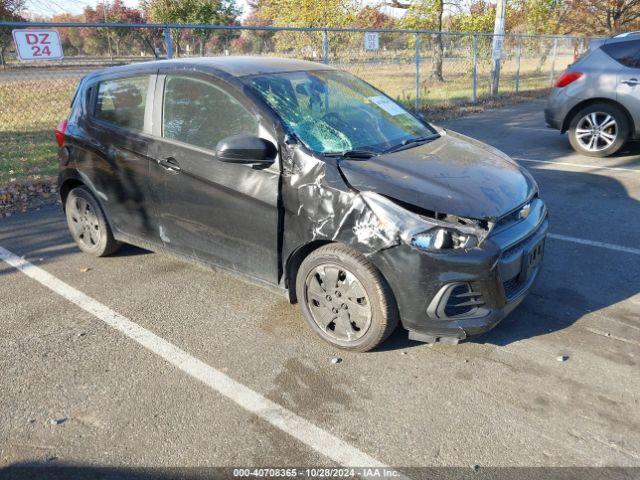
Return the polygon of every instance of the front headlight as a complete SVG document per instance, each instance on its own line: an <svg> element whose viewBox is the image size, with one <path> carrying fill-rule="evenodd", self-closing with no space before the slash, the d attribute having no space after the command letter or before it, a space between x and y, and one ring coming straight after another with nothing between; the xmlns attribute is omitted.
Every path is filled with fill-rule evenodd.
<svg viewBox="0 0 640 480"><path fill-rule="evenodd" d="M478 243L477 237L470 234L465 234L453 229L438 227L416 235L411 240L412 245L420 249L430 251L435 251L451 249L466 249L475 247Z"/></svg>

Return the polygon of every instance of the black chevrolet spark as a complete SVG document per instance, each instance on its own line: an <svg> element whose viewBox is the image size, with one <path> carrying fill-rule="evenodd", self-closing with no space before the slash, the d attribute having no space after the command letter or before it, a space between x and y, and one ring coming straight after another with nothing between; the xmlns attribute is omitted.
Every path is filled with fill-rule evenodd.
<svg viewBox="0 0 640 480"><path fill-rule="evenodd" d="M175 255L200 264L227 269L275 289L300 305L305 320L319 336L337 347L365 352L379 345L401 323L413 340L454 343L492 328L524 299L539 273L547 230L547 210L529 173L498 150L457 133L431 125L368 84L343 71L315 63L278 58L226 57L170 60L111 68L85 76L76 90L69 117L58 125L60 193L71 234L82 251L98 256L113 254L123 242Z"/></svg>

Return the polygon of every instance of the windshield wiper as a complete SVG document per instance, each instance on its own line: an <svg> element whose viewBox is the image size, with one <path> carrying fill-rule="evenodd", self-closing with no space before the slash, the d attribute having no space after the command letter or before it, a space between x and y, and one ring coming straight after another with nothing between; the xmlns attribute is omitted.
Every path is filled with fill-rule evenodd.
<svg viewBox="0 0 640 480"><path fill-rule="evenodd" d="M353 150L347 150L339 152L331 152L323 153L324 156L329 157L336 157L357 158L362 158L366 159L378 155L378 153L366 150L361 150L355 149Z"/></svg>
<svg viewBox="0 0 640 480"><path fill-rule="evenodd" d="M383 154L396 152L427 142L436 139L441 135L437 134L433 134L407 139L403 141L399 144L384 151Z"/></svg>

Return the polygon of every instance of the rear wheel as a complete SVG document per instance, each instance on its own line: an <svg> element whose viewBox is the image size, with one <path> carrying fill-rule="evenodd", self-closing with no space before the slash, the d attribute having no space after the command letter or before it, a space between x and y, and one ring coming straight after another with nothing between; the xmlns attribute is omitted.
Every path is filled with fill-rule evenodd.
<svg viewBox="0 0 640 480"><path fill-rule="evenodd" d="M624 112L619 108L613 105L601 103L589 105L581 110L572 118L569 128L569 139L574 150L584 155L596 157L605 157L616 153L625 143L629 134L629 122Z"/></svg>
<svg viewBox="0 0 640 480"><path fill-rule="evenodd" d="M82 251L98 257L110 255L120 248L120 243L115 240L103 212L96 199L86 187L80 186L71 190L67 196L65 203L65 211L69 229L75 242Z"/></svg>
<svg viewBox="0 0 640 480"><path fill-rule="evenodd" d="M332 345L348 350L363 352L374 348L384 341L397 326L397 313L393 295L384 278L366 258L357 252L343 245L331 244L313 251L302 263L298 271L296 286L296 291L305 320L317 334Z"/></svg>

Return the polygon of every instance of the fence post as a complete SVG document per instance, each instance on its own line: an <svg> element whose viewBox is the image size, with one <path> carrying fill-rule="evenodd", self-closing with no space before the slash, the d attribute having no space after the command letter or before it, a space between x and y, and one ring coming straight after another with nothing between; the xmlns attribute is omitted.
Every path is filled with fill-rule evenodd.
<svg viewBox="0 0 640 480"><path fill-rule="evenodd" d="M329 62L329 40L328 31L324 30L323 44L324 64L328 64Z"/></svg>
<svg viewBox="0 0 640 480"><path fill-rule="evenodd" d="M170 34L170 29L165 27L164 32L167 59L171 59L173 57L173 53L172 42Z"/></svg>
<svg viewBox="0 0 640 480"><path fill-rule="evenodd" d="M418 113L420 108L420 34L416 32L415 41L415 66L416 70L415 75L415 112Z"/></svg>
<svg viewBox="0 0 640 480"><path fill-rule="evenodd" d="M515 86L515 90L516 96L519 92L520 75L521 53L521 44L522 38L518 36L516 47L516 63Z"/></svg>
<svg viewBox="0 0 640 480"><path fill-rule="evenodd" d="M557 37L554 37L552 55L551 65L550 76L550 84L553 85L555 78L555 67L557 52Z"/></svg>
<svg viewBox="0 0 640 480"><path fill-rule="evenodd" d="M478 35L474 33L473 38L472 46L473 52L473 69L472 76L473 74L472 81L472 101L474 104L477 103L477 83L478 71L477 67L478 61Z"/></svg>

